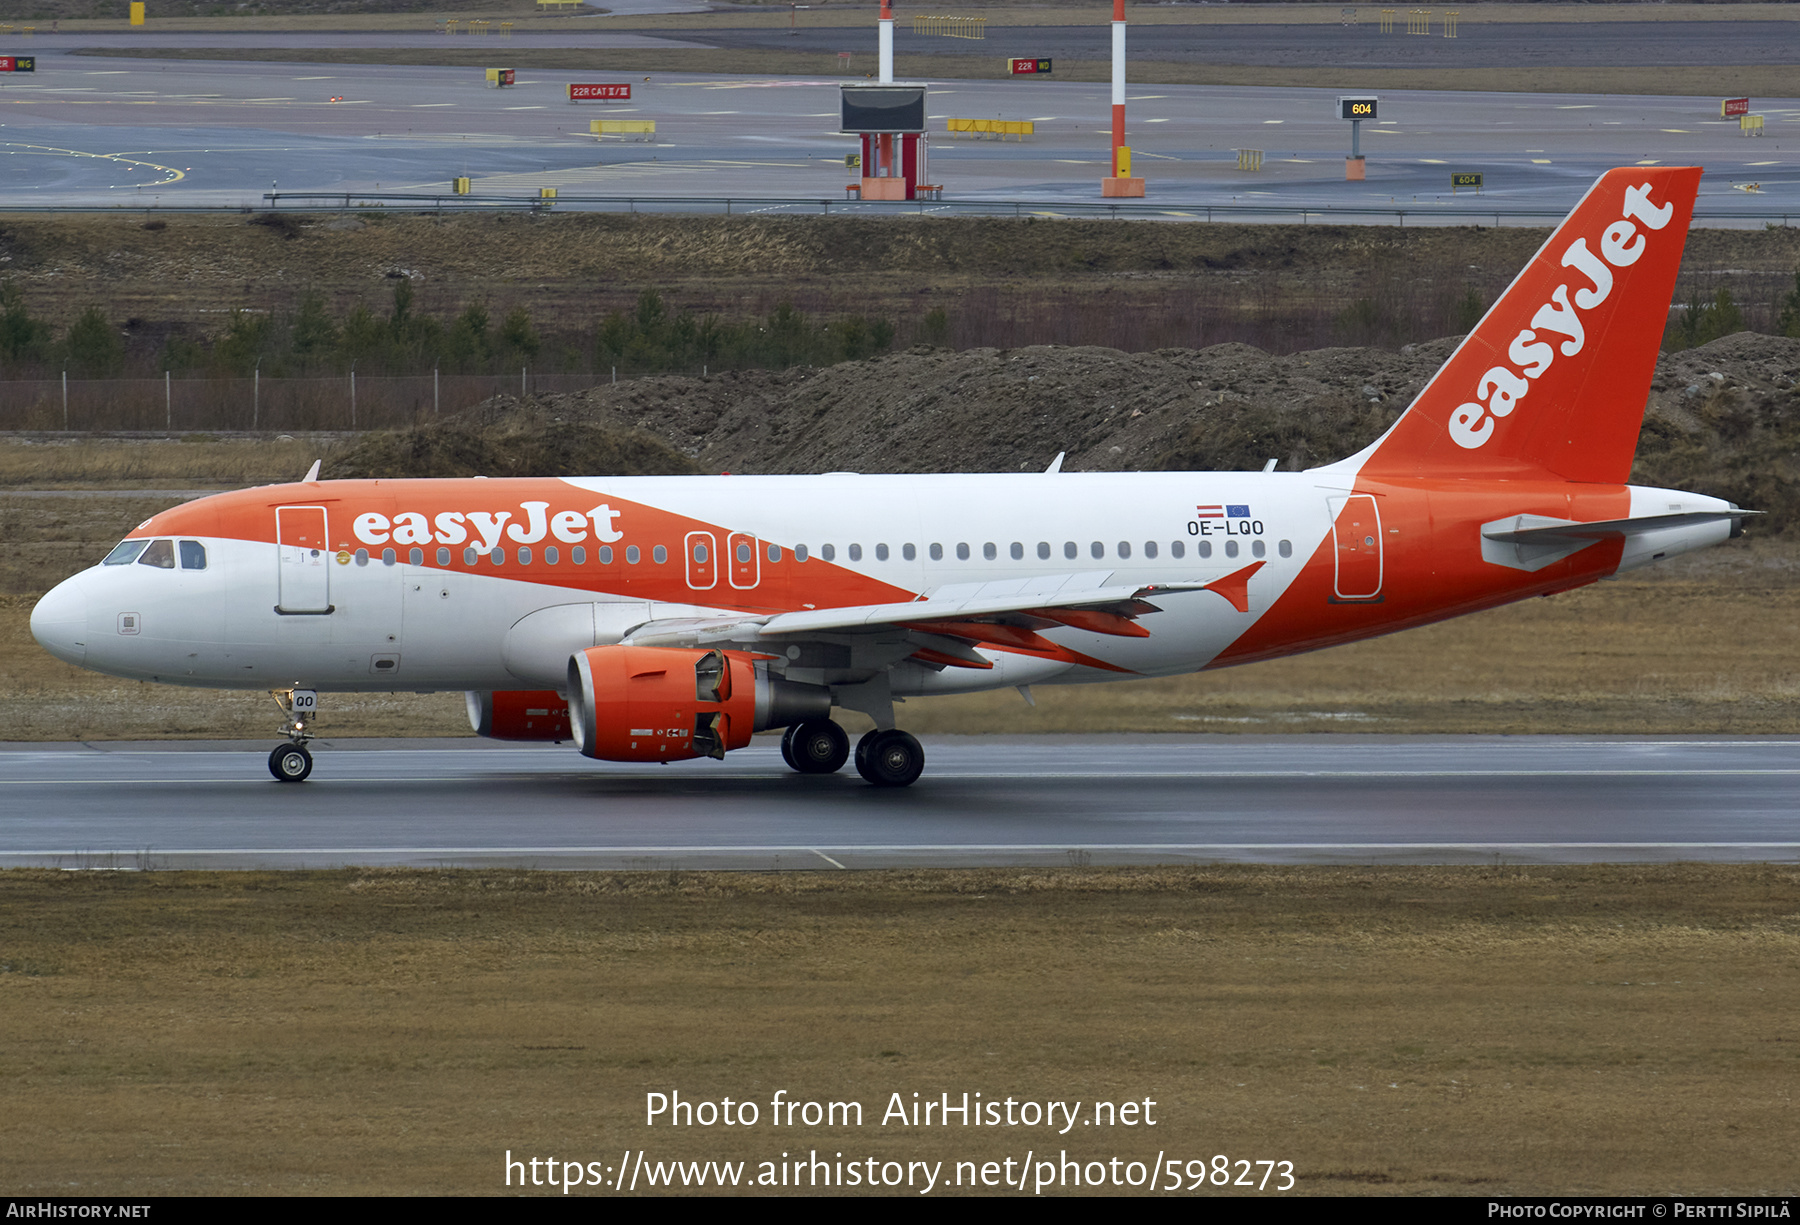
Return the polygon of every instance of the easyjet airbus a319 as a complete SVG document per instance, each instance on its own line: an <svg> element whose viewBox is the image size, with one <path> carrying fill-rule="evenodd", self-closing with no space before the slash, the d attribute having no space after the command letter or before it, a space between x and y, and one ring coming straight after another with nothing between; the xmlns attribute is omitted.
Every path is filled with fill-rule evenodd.
<svg viewBox="0 0 1800 1225"><path fill-rule="evenodd" d="M288 715L269 767L281 781L305 780L320 693L465 690L475 731L505 740L571 740L590 758L637 762L723 756L762 730L784 728L783 756L800 773L833 773L851 757L832 707L863 712L876 724L854 749L856 768L874 786L908 786L923 770L922 746L895 723L899 699L1007 687L1114 681L1224 667L1350 642L1588 583L1737 535L1745 512L1719 498L1626 484L1701 173L1698 168L1628 168L1603 175L1394 426L1356 456L1308 471L964 475L305 481L202 498L146 520L100 563L57 586L33 609L32 634L59 659L116 676L184 685L272 690Z"/></svg>

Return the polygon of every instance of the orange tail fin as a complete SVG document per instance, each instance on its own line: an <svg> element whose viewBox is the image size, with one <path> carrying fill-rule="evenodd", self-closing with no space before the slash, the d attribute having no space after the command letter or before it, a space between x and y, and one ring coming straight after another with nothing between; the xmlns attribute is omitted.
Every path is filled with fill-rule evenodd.
<svg viewBox="0 0 1800 1225"><path fill-rule="evenodd" d="M1374 477L1437 476L1556 476L1575 482L1623 482L1628 477L1702 171L1698 168L1633 168L1612 169L1600 178L1384 437L1340 466Z"/></svg>

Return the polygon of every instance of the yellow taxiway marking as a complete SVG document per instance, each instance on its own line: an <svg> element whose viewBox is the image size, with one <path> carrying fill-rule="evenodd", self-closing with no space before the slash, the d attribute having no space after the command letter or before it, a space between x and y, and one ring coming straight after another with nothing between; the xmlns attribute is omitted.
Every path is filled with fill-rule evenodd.
<svg viewBox="0 0 1800 1225"><path fill-rule="evenodd" d="M161 186L180 181L185 178L185 172L174 168L116 154L104 154L56 147L9 143L0 146L16 152L24 152L30 155L67 156L112 161L126 166L141 167L163 173L169 177L145 186Z"/></svg>

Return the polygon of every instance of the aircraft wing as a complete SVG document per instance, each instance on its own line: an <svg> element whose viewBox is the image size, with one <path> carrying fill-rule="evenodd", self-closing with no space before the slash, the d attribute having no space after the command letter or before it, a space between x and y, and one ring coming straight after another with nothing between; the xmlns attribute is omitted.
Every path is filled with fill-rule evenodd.
<svg viewBox="0 0 1800 1225"><path fill-rule="evenodd" d="M623 640L630 645L707 646L734 644L751 649L776 649L781 642L850 634L910 634L925 651L952 657L939 662L972 667L989 667L966 644L984 643L1028 651L1062 651L1036 631L1063 626L1124 637L1149 637L1136 618L1162 610L1151 598L1183 592L1212 591L1241 612L1248 611L1248 581L1265 563L1260 561L1208 582L1114 584L1111 571L1082 573L940 587L913 601L767 614L654 620L637 627Z"/></svg>

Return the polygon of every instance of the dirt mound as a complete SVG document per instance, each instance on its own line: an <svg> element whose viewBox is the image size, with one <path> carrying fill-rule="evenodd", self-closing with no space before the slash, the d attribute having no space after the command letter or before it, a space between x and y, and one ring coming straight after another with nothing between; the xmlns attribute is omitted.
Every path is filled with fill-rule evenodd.
<svg viewBox="0 0 1800 1225"><path fill-rule="evenodd" d="M601 421L553 419L505 397L490 403L480 420L454 419L402 431L368 433L326 461L321 472L327 479L494 476L665 475L698 473L692 460L642 431Z"/></svg>

